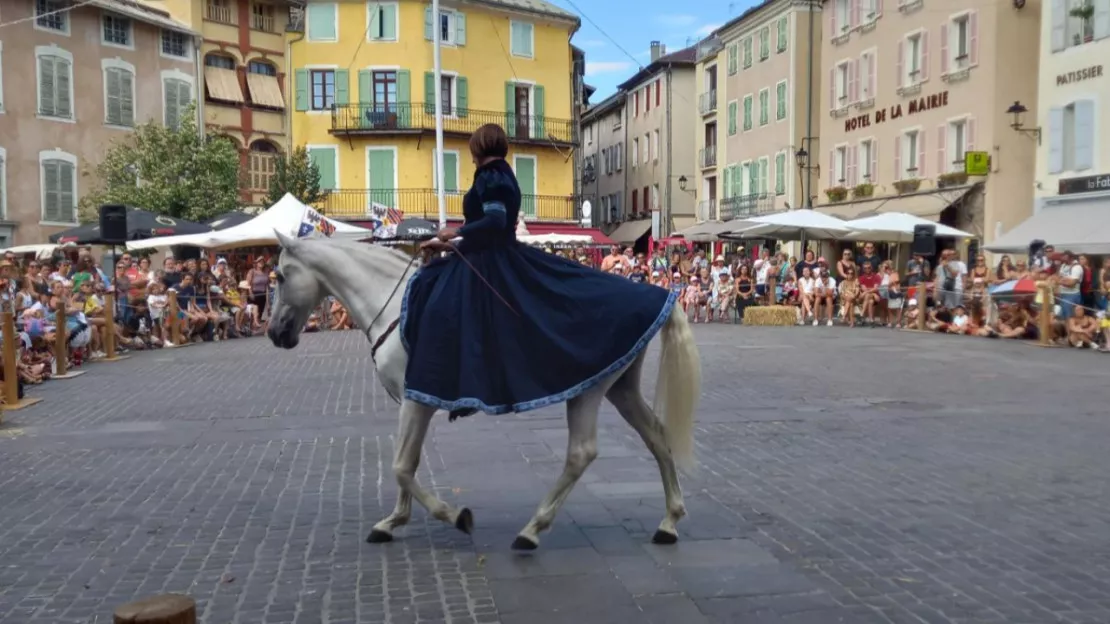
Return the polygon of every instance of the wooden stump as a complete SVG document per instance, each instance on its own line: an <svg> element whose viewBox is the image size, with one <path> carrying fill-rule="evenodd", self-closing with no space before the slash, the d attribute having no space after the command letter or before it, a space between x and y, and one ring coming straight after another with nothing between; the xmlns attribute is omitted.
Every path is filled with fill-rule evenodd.
<svg viewBox="0 0 1110 624"><path fill-rule="evenodd" d="M776 306L750 306L744 310L743 324L751 326L797 326L797 309L792 306Z"/></svg>
<svg viewBox="0 0 1110 624"><path fill-rule="evenodd" d="M197 624L195 601L187 596L176 594L165 594L135 601L118 607L114 613L114 624Z"/></svg>

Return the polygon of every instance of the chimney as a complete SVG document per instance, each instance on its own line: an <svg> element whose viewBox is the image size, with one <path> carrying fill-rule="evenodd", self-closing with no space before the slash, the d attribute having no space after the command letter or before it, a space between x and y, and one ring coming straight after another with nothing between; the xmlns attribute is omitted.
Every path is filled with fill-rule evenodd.
<svg viewBox="0 0 1110 624"><path fill-rule="evenodd" d="M652 41L650 44L650 58L651 62L655 62L658 59L665 54L665 46L659 41Z"/></svg>

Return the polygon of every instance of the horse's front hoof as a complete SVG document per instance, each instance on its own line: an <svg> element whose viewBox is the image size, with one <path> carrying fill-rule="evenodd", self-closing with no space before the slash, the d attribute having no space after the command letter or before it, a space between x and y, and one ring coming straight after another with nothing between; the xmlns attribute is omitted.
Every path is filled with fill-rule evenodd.
<svg viewBox="0 0 1110 624"><path fill-rule="evenodd" d="M370 544L386 543L393 541L393 536L388 532L376 529L373 529L370 533L366 540Z"/></svg>
<svg viewBox="0 0 1110 624"><path fill-rule="evenodd" d="M462 532L468 535L472 534L474 524L472 512L467 508L463 507L460 511L455 522L455 527Z"/></svg>
<svg viewBox="0 0 1110 624"><path fill-rule="evenodd" d="M655 532L652 538L652 543L659 545L672 545L678 542L678 538L676 534L667 532L660 529Z"/></svg>
<svg viewBox="0 0 1110 624"><path fill-rule="evenodd" d="M538 543L526 537L518 535L513 542L511 546L512 549L518 551L532 551L538 549Z"/></svg>

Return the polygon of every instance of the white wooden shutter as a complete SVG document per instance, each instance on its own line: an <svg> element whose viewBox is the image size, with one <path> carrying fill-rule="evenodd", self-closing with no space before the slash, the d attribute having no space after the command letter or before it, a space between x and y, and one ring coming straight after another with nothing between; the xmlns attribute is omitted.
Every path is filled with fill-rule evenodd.
<svg viewBox="0 0 1110 624"><path fill-rule="evenodd" d="M1093 25L1094 35L1095 39L1100 39L1110 37L1110 0L1094 0L1093 4L1094 8Z"/></svg>
<svg viewBox="0 0 1110 624"><path fill-rule="evenodd" d="M123 71L117 68L108 68L105 72L106 106L106 123L113 125L122 125L121 78Z"/></svg>
<svg viewBox="0 0 1110 624"><path fill-rule="evenodd" d="M1075 141L1075 171L1083 171L1093 167L1094 118L1095 108L1093 100L1080 100L1075 102L1075 127L1074 131Z"/></svg>
<svg viewBox="0 0 1110 624"><path fill-rule="evenodd" d="M66 223L75 221L75 200L74 177L74 165L65 161L57 163L59 185L58 200L59 220Z"/></svg>
<svg viewBox="0 0 1110 624"><path fill-rule="evenodd" d="M901 136L896 136L894 139L894 157L895 181L903 180L904 172L902 167Z"/></svg>
<svg viewBox="0 0 1110 624"><path fill-rule="evenodd" d="M1063 108L1058 107L1054 107L1049 109L1048 118L1048 173L1053 174L1059 173L1063 170L1064 112Z"/></svg>
<svg viewBox="0 0 1110 624"><path fill-rule="evenodd" d="M920 35L920 67L919 80L924 81L928 79L929 75L929 48L928 46L929 32L924 30Z"/></svg>
<svg viewBox="0 0 1110 624"><path fill-rule="evenodd" d="M940 35L940 51L941 57L940 62L941 72L942 76L948 73L949 69L949 28L947 22L941 24Z"/></svg>
<svg viewBox="0 0 1110 624"><path fill-rule="evenodd" d="M120 96L121 118L122 124L126 126L133 126L135 119L134 86L134 76L130 71L122 70L120 78L120 87L121 91Z"/></svg>
<svg viewBox="0 0 1110 624"><path fill-rule="evenodd" d="M1068 14L1067 4L1066 0L1051 0L1051 47L1052 51L1058 51L1066 48L1066 34Z"/></svg>
<svg viewBox="0 0 1110 624"><path fill-rule="evenodd" d="M895 83L896 87L903 87L905 82L904 77L905 74L904 69L905 41L899 41L897 47L896 70L896 81Z"/></svg>
<svg viewBox="0 0 1110 624"><path fill-rule="evenodd" d="M927 132L923 129L917 133L918 150L917 165L917 171L915 177L920 179L926 177L927 173L927 168L926 164L927 155L926 142Z"/></svg>
<svg viewBox="0 0 1110 624"><path fill-rule="evenodd" d="M871 140L869 144L869 149L871 161L869 171L870 179L867 181L872 184L876 184L878 179L878 159L877 155L879 144L876 140Z"/></svg>
<svg viewBox="0 0 1110 624"><path fill-rule="evenodd" d="M940 124L937 129L937 174L940 175L948 171L948 165L946 153L947 124Z"/></svg>
<svg viewBox="0 0 1110 624"><path fill-rule="evenodd" d="M975 151L976 125L976 121L974 117L969 117L966 122L965 127L965 153L971 151Z"/></svg>
<svg viewBox="0 0 1110 624"><path fill-rule="evenodd" d="M43 220L49 222L57 222L61 221L60 215L59 202L60 181L59 179L60 173L57 161L47 161L42 164L43 192Z"/></svg>

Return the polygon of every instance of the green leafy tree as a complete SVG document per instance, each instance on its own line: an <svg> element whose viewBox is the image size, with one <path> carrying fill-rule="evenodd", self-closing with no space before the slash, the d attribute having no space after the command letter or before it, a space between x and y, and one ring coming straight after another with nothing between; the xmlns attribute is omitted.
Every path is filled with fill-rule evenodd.
<svg viewBox="0 0 1110 624"><path fill-rule="evenodd" d="M323 200L327 192L320 189L320 172L309 156L305 146L295 147L290 155L276 155L275 172L271 180L268 196L268 203L272 205L278 201L287 193L291 194L303 203L311 205Z"/></svg>
<svg viewBox="0 0 1110 624"><path fill-rule="evenodd" d="M119 203L186 220L201 221L240 207L241 171L238 151L232 142L215 134L199 136L195 116L191 109L183 115L182 123L176 130L154 122L137 126L134 131L109 146L102 160L91 170L94 190L81 198L78 212L82 222L96 221L99 205L106 203Z"/></svg>

